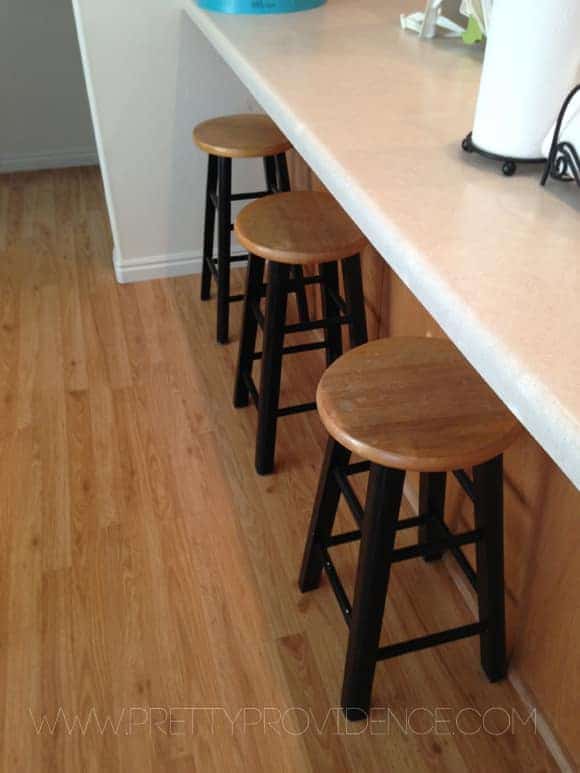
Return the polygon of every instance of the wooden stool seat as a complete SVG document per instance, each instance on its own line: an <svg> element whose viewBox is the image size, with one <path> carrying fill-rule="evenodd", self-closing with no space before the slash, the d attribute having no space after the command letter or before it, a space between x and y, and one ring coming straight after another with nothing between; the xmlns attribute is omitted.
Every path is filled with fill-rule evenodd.
<svg viewBox="0 0 580 773"><path fill-rule="evenodd" d="M289 150L291 145L283 134L268 116L260 114L239 114L230 116L223 116L208 120L196 126L193 132L193 138L198 147L203 151L214 156L232 158L251 158L276 156Z"/></svg>
<svg viewBox="0 0 580 773"><path fill-rule="evenodd" d="M287 264L319 264L341 260L360 253L367 244L367 240L334 199L328 193L311 191L284 193L256 201L244 208L236 220L235 229L238 239L248 252L265 259Z"/></svg>
<svg viewBox="0 0 580 773"><path fill-rule="evenodd" d="M478 465L502 453L513 441L521 429L518 422L455 347L448 340L427 338L387 338L374 341L349 352L335 362L323 375L317 391L317 404L320 416L329 434L344 447L370 461L384 467L425 472L442 472Z"/></svg>

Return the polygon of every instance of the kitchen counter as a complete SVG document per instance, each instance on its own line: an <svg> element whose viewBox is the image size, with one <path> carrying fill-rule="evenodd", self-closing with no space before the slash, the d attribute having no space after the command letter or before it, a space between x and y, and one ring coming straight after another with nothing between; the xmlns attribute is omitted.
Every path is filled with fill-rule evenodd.
<svg viewBox="0 0 580 773"><path fill-rule="evenodd" d="M515 178L505 179L497 165L462 152L459 144L471 127L481 68L481 52L451 40L422 41L399 27L399 13L418 10L419 0L332 0L315 11L279 16L231 16L201 11L192 0L178 0L184 10L289 138L297 150L389 264L542 447L580 490L580 191L552 181L545 190L539 186L540 168L519 171Z"/></svg>

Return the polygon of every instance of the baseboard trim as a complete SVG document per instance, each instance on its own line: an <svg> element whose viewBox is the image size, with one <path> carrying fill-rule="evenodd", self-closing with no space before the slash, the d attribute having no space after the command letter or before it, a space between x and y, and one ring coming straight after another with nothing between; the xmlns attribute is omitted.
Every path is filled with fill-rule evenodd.
<svg viewBox="0 0 580 773"><path fill-rule="evenodd" d="M178 253L167 255L150 256L142 258L134 258L120 261L116 249L113 255L113 260L116 278L119 283L124 284L163 278L169 278L200 273L202 268L202 256L197 253Z"/></svg>
<svg viewBox="0 0 580 773"><path fill-rule="evenodd" d="M188 252L151 256L140 258L121 259L116 248L113 253L113 262L117 281L122 284L166 278L170 278L201 273L203 257L199 252ZM232 255L243 254L243 250L233 250Z"/></svg>
<svg viewBox="0 0 580 773"><path fill-rule="evenodd" d="M98 155L96 149L91 146L55 151L43 151L35 153L19 154L12 156L0 156L0 173L28 171L63 168L79 166L93 166L98 164Z"/></svg>

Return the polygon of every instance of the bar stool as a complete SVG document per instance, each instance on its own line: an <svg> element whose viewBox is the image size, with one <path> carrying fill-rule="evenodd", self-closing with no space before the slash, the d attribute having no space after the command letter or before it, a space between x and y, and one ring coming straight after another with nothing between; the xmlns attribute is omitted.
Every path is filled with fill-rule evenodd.
<svg viewBox="0 0 580 773"><path fill-rule="evenodd" d="M239 240L249 252L249 259L242 327L233 404L237 407L247 406L251 397L258 409L258 423L255 468L260 475L273 472L277 423L279 417L315 409L315 402L279 408L282 356L318 349L325 349L327 366L342 354L341 326L348 323L351 347L355 347L367 341L367 331L360 262L360 253L367 243L365 238L330 195L322 192L307 191L279 194L258 200L247 206L236 219L235 229ZM319 274L306 278L304 283L321 285L323 317L318 320L286 325L287 296L296 288L297 280L290 277L290 267L294 265L319 265ZM284 347L285 334L321 330L325 333L322 341ZM252 378L252 363L260 358L262 362L259 392ZM258 324L264 332L263 352L255 352ZM342 266L345 300L339 295L338 263ZM270 262L267 289L263 284L266 260ZM260 300L266 294L265 314L260 310Z"/></svg>
<svg viewBox="0 0 580 773"><path fill-rule="evenodd" d="M318 412L330 436L322 468L299 581L303 593L317 588L324 569L332 586L350 631L342 691L342 707L348 719L359 720L369 712L376 661L475 635L480 637L481 664L490 682L503 678L506 671L503 550L502 454L520 432L519 424L450 342L441 339L393 338L374 341L344 355L323 374L317 393ZM399 561L422 556L428 562L439 558L449 549L477 591L480 621L407 641L379 647L391 565ZM446 473L453 472L475 505L475 530L453 535L444 522ZM360 539L361 543L352 607L330 556L331 547ZM420 516L398 520L406 469L420 472ZM358 530L332 536L336 510L342 493L358 525ZM364 511L354 491L348 477L370 470ZM418 544L395 549L396 531L412 527L419 528ZM477 575L460 546L476 543ZM351 452L366 460L350 465ZM473 479L463 470L472 466Z"/></svg>
<svg viewBox="0 0 580 773"><path fill-rule="evenodd" d="M217 286L217 342L227 343L229 336L229 307L231 303L243 300L243 295L230 295L230 267L231 263L247 261L247 256L231 256L231 208L232 202L259 198L275 192L290 190L290 185L286 154L292 146L269 117L261 114L241 114L210 119L196 126L193 131L193 139L197 146L208 155L201 292L201 301L210 299L211 278L215 279ZM232 161L236 158L263 158L266 186L265 191L232 194ZM296 290L301 320L308 320L308 309L301 269L297 266L293 271L298 282ZM218 237L217 259L213 256L216 213Z"/></svg>

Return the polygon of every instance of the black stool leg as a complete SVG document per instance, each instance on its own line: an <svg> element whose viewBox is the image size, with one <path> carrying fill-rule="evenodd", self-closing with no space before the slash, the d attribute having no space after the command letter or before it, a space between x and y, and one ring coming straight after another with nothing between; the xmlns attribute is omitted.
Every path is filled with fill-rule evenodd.
<svg viewBox="0 0 580 773"><path fill-rule="evenodd" d="M342 267L347 307L351 320L349 324L349 332L351 349L368 342L368 338L365 303L363 289L360 255L356 254L342 261Z"/></svg>
<svg viewBox="0 0 580 773"><path fill-rule="evenodd" d="M421 473L420 478L419 503L419 516L430 516L429 522L419 527L419 544L426 544L441 540L441 533L435 521L444 522L444 516L446 481L446 473ZM427 562L442 559L443 551L431 551L424 557Z"/></svg>
<svg viewBox="0 0 580 773"><path fill-rule="evenodd" d="M261 258L250 254L247 268L245 297L244 302L235 386L233 403L235 407L246 407L249 403L249 391L246 380L251 377L258 325L254 310L254 304L259 304L261 296L261 290L266 262Z"/></svg>
<svg viewBox="0 0 580 773"><path fill-rule="evenodd" d="M231 253L231 173L232 163L230 158L219 158L218 165L218 285L217 308L217 342L224 344L228 342L229 332L230 263Z"/></svg>
<svg viewBox="0 0 580 773"><path fill-rule="evenodd" d="M273 472L280 389L281 373L288 291L289 265L271 261L267 287L263 353L259 396L257 441L255 465L258 474L265 475Z"/></svg>
<svg viewBox="0 0 580 773"><path fill-rule="evenodd" d="M310 320L305 284L304 286L304 272L301 266L297 265L292 267L292 277L297 281L296 298L298 307L299 319L302 323ZM276 188L278 192L287 192L291 190L291 187L286 154L282 153L275 156L276 176Z"/></svg>
<svg viewBox="0 0 580 773"><path fill-rule="evenodd" d="M277 176L277 168L276 157L272 156L263 158L266 188L270 193L276 193L278 189Z"/></svg>
<svg viewBox="0 0 580 773"><path fill-rule="evenodd" d="M494 459L474 468L475 519L477 528L483 530L484 536L477 544L477 584L480 621L487 623L487 628L480 636L481 664L490 681L497 681L505 677L507 666L506 660L504 578L503 520L503 460L501 455Z"/></svg>
<svg viewBox="0 0 580 773"><path fill-rule="evenodd" d="M323 558L319 548L327 545L333 528L340 496L340 489L334 474L334 470L347 465L352 454L333 439L329 438L327 444L312 515L300 574L299 585L301 591L306 592L317 588L319 584L323 567Z"/></svg>
<svg viewBox="0 0 580 773"><path fill-rule="evenodd" d="M338 267L336 262L328 262L320 266L323 314L325 318L335 317L336 318L340 316L340 308L336 301L339 293ZM324 328L324 334L326 346L326 360L327 366L331 365L336 359L342 355L342 337L340 324L336 322Z"/></svg>
<svg viewBox="0 0 580 773"><path fill-rule="evenodd" d="M287 162L286 153L276 155L275 160L277 175L277 188L278 192L287 192L291 190L290 180Z"/></svg>
<svg viewBox="0 0 580 773"><path fill-rule="evenodd" d="M218 172L218 158L209 154L208 161L206 192L204 234L204 242L201 289L201 300L208 300L210 296L211 279L212 275L209 263L213 258L216 208L213 199L217 194Z"/></svg>
<svg viewBox="0 0 580 773"><path fill-rule="evenodd" d="M386 468L372 464L369 478L355 590L352 616L341 701L344 713L351 721L365 718L370 708L371 695L384 613L398 517L401 503L405 472Z"/></svg>
<svg viewBox="0 0 580 773"><path fill-rule="evenodd" d="M298 309L299 318L300 322L306 322L310 321L308 303L306 293L306 288L304 282L304 274L302 266L297 265L292 267L292 275L296 282L296 298Z"/></svg>

